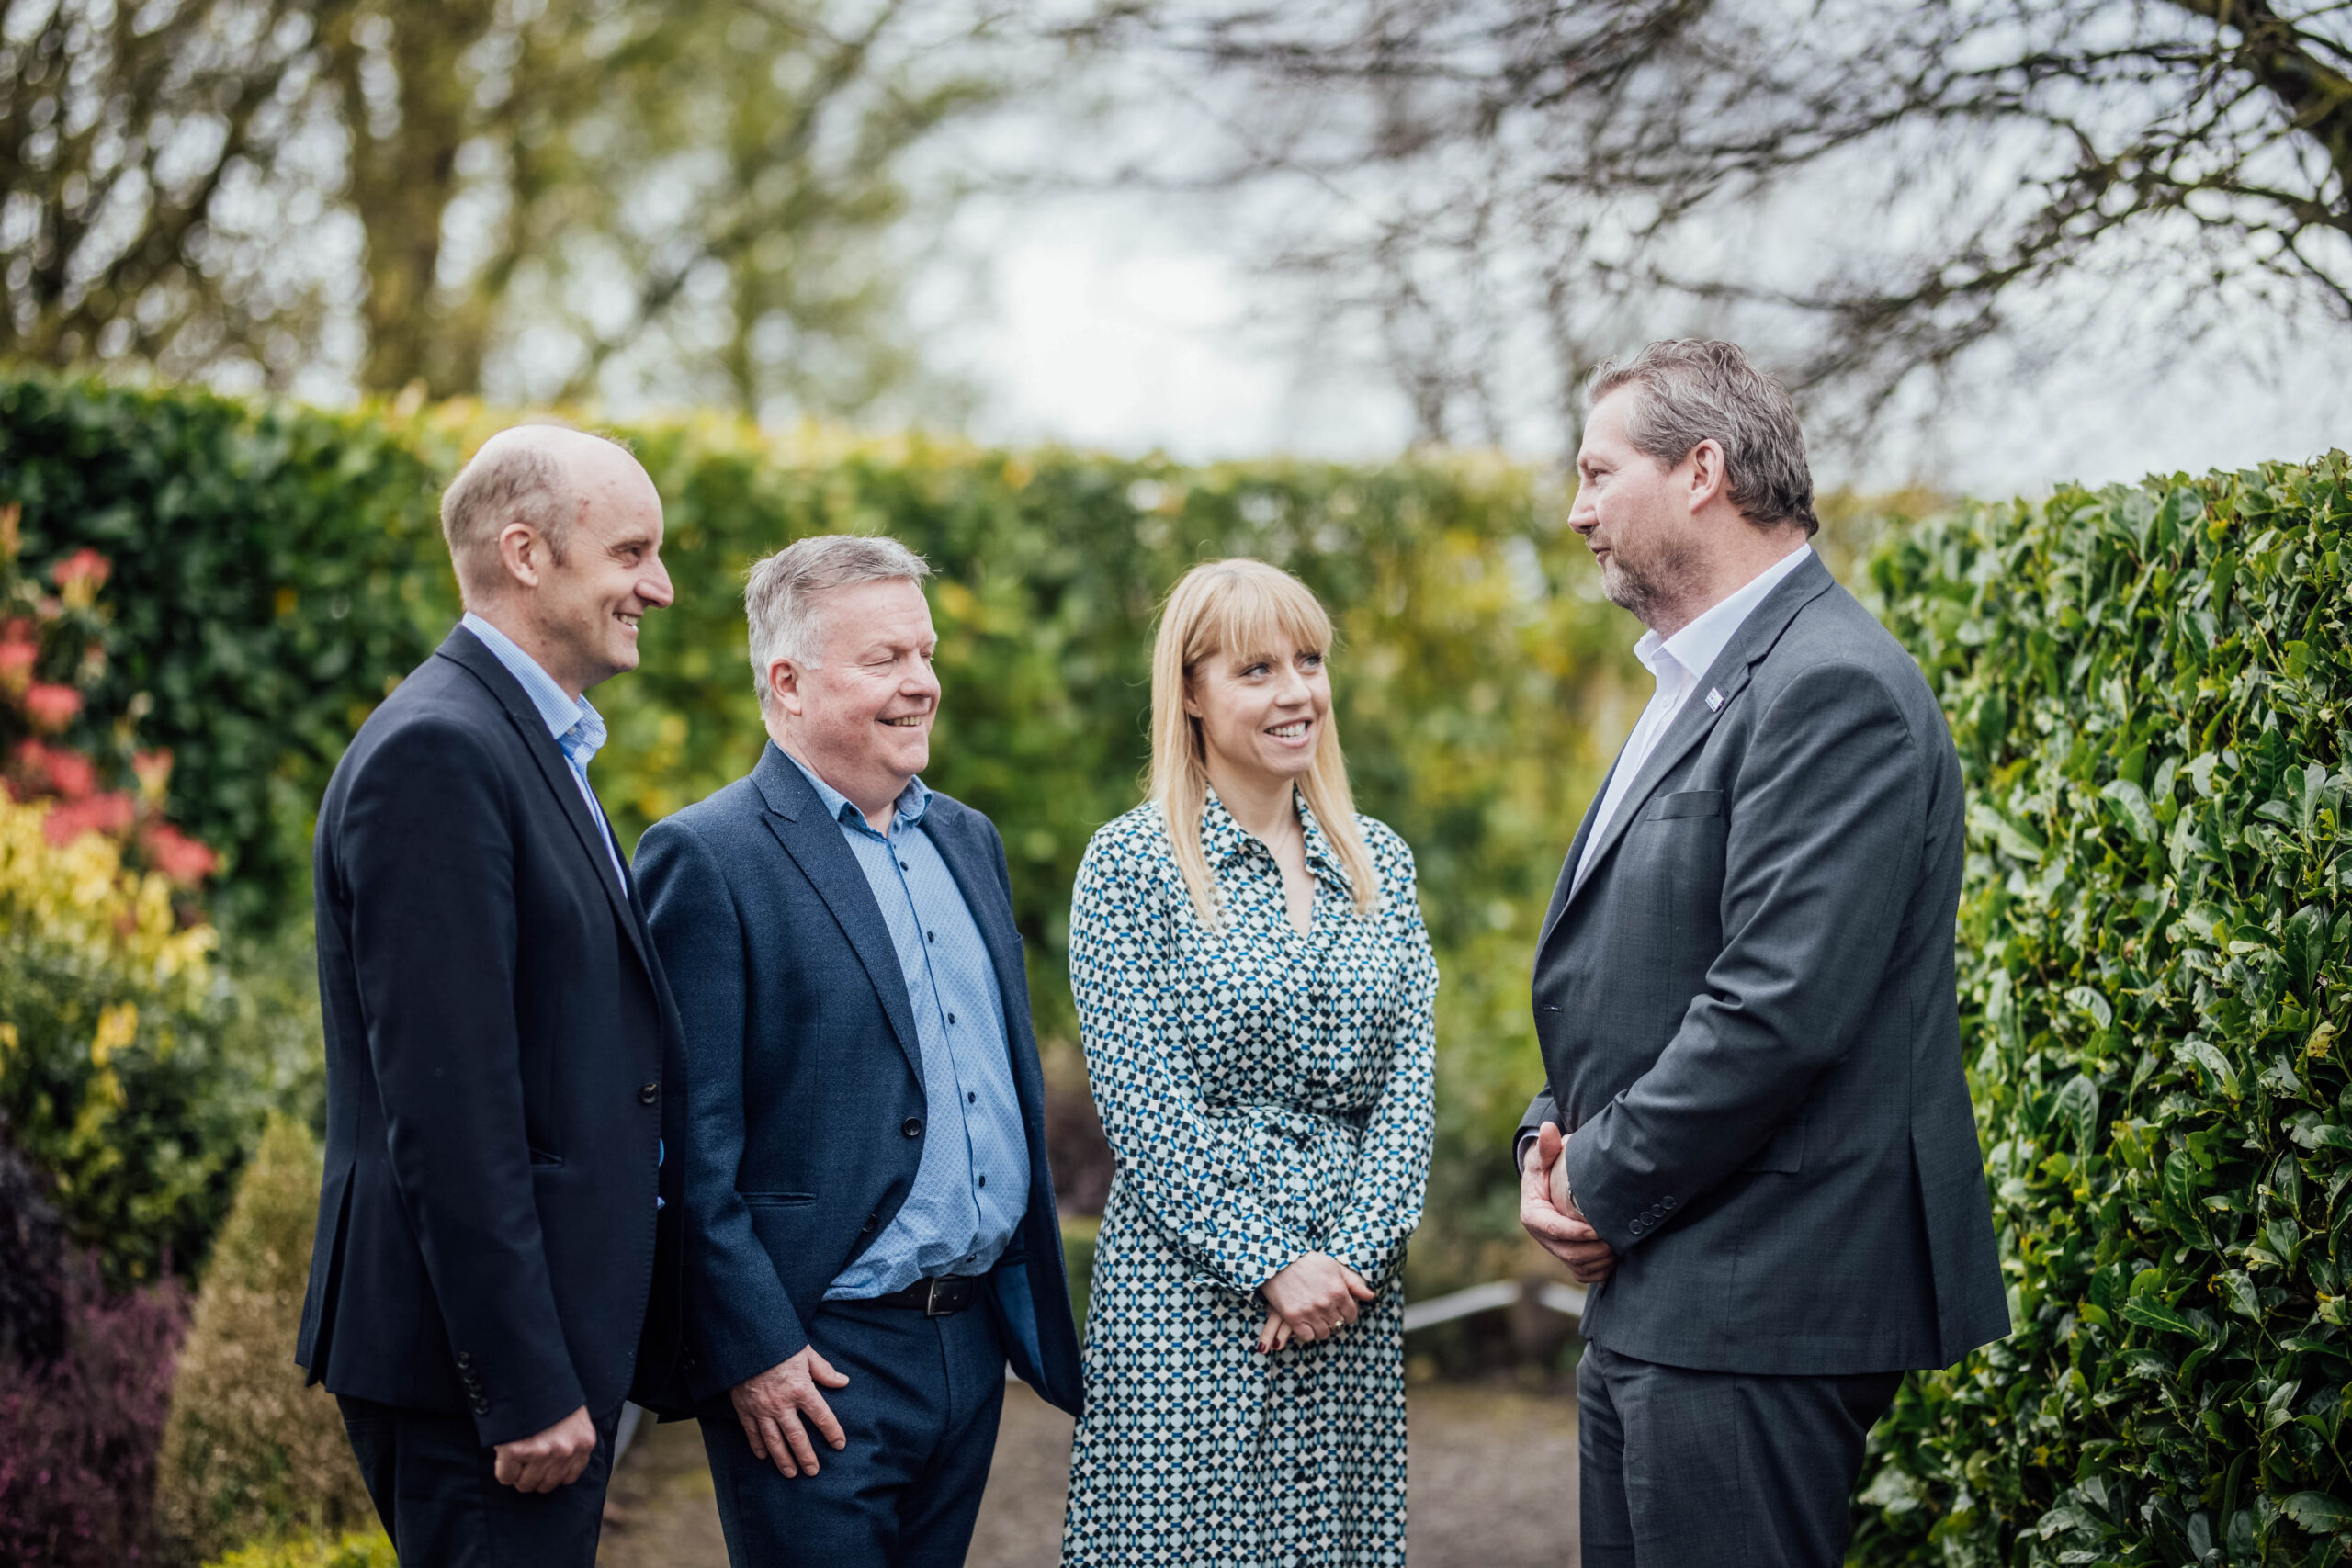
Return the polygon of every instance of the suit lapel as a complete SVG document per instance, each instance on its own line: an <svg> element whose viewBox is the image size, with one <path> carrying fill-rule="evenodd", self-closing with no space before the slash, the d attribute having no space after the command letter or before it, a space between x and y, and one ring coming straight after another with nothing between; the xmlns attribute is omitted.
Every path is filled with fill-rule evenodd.
<svg viewBox="0 0 2352 1568"><path fill-rule="evenodd" d="M767 825L831 912L867 974L898 1041L919 1083L923 1081L921 1051L905 978L895 948L865 874L843 839L840 825L824 815L822 804L797 764L770 742L752 775L769 807Z"/></svg>
<svg viewBox="0 0 2352 1568"><path fill-rule="evenodd" d="M1833 585L1827 569L1815 557L1798 567L1752 611L1708 670L1700 673L1691 694L1650 753L1597 840L1590 873L1578 880L1575 874L1591 827L1589 811L1564 870L1560 890L1555 888L1554 910L1539 942L1539 953L1585 888L1604 872L1609 855L1657 789L1731 709L1750 681L1753 666L1770 651L1799 610ZM1709 702L1709 692L1720 694L1720 702Z"/></svg>
<svg viewBox="0 0 2352 1568"><path fill-rule="evenodd" d="M548 732L545 719L514 675L471 633L461 626L452 632L438 650L481 681L499 703L521 736L528 752L574 833L628 939L650 973L654 968L634 906L615 867L618 840L610 852L599 829L600 805L594 817L558 742Z"/></svg>
<svg viewBox="0 0 2352 1568"><path fill-rule="evenodd" d="M1576 868L1581 863L1583 849L1589 837L1601 801L1605 798L1617 767L1623 763L1623 749L1590 802L1566 854L1539 934L1539 953L1565 910L1574 884Z"/></svg>

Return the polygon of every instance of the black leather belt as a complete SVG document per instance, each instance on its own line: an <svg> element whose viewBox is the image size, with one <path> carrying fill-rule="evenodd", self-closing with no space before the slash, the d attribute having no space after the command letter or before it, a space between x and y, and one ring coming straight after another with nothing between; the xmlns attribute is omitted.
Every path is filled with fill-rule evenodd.
<svg viewBox="0 0 2352 1568"><path fill-rule="evenodd" d="M923 1311L926 1316L935 1317L951 1315L967 1309L978 1301L983 1281L980 1276L921 1280L900 1291L864 1300L861 1304Z"/></svg>

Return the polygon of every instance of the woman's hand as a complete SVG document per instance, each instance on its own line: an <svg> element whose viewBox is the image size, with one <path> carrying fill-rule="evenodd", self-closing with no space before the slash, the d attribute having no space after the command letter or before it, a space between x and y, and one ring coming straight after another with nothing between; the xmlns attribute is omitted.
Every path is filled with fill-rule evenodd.
<svg viewBox="0 0 2352 1568"><path fill-rule="evenodd" d="M1309 1252L1267 1280L1260 1289L1272 1310L1259 1338L1261 1353L1272 1353L1294 1340L1309 1343L1329 1337L1359 1320L1359 1303L1374 1301L1376 1292L1352 1269L1324 1254Z"/></svg>

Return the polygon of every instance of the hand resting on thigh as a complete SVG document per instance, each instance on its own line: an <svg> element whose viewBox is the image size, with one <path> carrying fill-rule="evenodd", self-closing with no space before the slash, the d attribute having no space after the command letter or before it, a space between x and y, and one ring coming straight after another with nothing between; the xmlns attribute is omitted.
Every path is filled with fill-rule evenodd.
<svg viewBox="0 0 2352 1568"><path fill-rule="evenodd" d="M847 1446L843 1431L819 1388L845 1388L850 1380L833 1368L811 1345L786 1360L731 1388L730 1398L754 1456L771 1461L785 1478L819 1472L818 1457L803 1423L811 1423L835 1451Z"/></svg>

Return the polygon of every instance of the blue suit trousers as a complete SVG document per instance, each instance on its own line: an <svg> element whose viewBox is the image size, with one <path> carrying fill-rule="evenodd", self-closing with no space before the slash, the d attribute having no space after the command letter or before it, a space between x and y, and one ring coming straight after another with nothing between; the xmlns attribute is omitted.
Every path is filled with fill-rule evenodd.
<svg viewBox="0 0 2352 1568"><path fill-rule="evenodd" d="M731 1406L707 1409L700 1421L733 1568L812 1562L832 1568L956 1568L965 1561L989 1474L1004 1397L1006 1356L987 1302L956 1314L930 1318L920 1311L828 1301L809 1325L811 1344L850 1383L822 1392L848 1442L834 1451L810 1430L820 1469L787 1479L767 1460L755 1458Z"/></svg>

